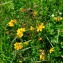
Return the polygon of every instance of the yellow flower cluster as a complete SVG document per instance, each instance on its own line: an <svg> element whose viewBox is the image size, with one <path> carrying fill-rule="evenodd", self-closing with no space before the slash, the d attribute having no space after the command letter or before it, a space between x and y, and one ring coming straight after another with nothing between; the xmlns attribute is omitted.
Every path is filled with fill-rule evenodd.
<svg viewBox="0 0 63 63"><path fill-rule="evenodd" d="M17 31L17 37L22 37L23 36L23 32L25 32L25 28L19 28Z"/></svg>
<svg viewBox="0 0 63 63"><path fill-rule="evenodd" d="M49 52L51 53L54 52L54 48L50 48Z"/></svg>
<svg viewBox="0 0 63 63"><path fill-rule="evenodd" d="M14 44L14 48L15 50L19 50L23 48L23 44L24 45L28 46L29 42L27 41L25 42L21 43L23 42L17 42Z"/></svg>
<svg viewBox="0 0 63 63"><path fill-rule="evenodd" d="M42 22L41 24L37 26L37 32L44 30L42 29L45 28L44 24Z"/></svg>
<svg viewBox="0 0 63 63"><path fill-rule="evenodd" d="M23 44L18 42L17 41L14 45L14 49L17 50L19 50L23 48Z"/></svg>
<svg viewBox="0 0 63 63"><path fill-rule="evenodd" d="M11 28L12 27L16 24L16 20L14 19L15 20L11 20L8 24Z"/></svg>
<svg viewBox="0 0 63 63"><path fill-rule="evenodd" d="M41 52L40 56L40 60L45 60L45 51L43 50L39 50L40 54Z"/></svg>
<svg viewBox="0 0 63 63"><path fill-rule="evenodd" d="M53 20L59 21L63 19L62 17L58 16L53 18L55 19Z"/></svg>
<svg viewBox="0 0 63 63"><path fill-rule="evenodd" d="M23 32L25 32L25 28L20 28L17 30L17 34L16 34L18 38L19 36L19 38L23 36ZM42 31L43 27L44 29L45 27L43 24L42 22L41 24L37 26L36 30L37 28L37 32ZM34 29L35 31L35 28L32 26L31 25L29 30L33 31Z"/></svg>

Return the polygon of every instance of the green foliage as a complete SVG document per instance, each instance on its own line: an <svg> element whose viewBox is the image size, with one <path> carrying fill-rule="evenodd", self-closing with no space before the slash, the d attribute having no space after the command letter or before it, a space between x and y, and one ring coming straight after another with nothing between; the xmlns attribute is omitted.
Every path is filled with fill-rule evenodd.
<svg viewBox="0 0 63 63"><path fill-rule="evenodd" d="M63 62L63 0L1 0L0 3L0 63L61 63ZM28 41L29 43L29 45L28 46L24 45L24 48L21 50L15 50L14 47L14 43L19 42L25 43L23 42ZM26 32L24 32L24 36L21 38L16 38L16 30L21 27L25 27L26 28ZM33 26L35 29L37 25L41 23L44 23L45 27L41 32L36 32L36 28L34 31L29 31L30 26ZM10 20L13 20L11 19L16 19L17 21L16 25L13 27L9 27L8 24ZM41 53L39 51L40 49L45 51L45 59L44 61L40 61L40 55ZM62 17L62 20L57 21L59 20L57 19L58 20L54 20L54 18L55 17L56 17L58 16ZM54 46L54 52L50 53L49 51L51 47L53 48ZM33 12L36 11L37 11L37 15L35 16L33 16ZM23 12L19 9L26 9L26 11L23 11ZM42 38L42 40L39 40L39 38ZM52 14L53 15L55 16L53 18Z"/></svg>

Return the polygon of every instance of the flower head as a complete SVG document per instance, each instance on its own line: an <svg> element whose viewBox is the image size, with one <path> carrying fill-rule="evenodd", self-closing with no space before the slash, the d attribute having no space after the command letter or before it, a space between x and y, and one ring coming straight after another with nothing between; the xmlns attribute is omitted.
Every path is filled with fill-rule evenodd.
<svg viewBox="0 0 63 63"><path fill-rule="evenodd" d="M23 44L21 43L16 42L14 45L14 49L19 50L23 48Z"/></svg>
<svg viewBox="0 0 63 63"><path fill-rule="evenodd" d="M17 31L17 35L18 37L22 37L23 36L23 32L25 32L25 28L19 28Z"/></svg>
<svg viewBox="0 0 63 63"><path fill-rule="evenodd" d="M40 50L42 49L39 50L40 54L40 60L45 60L45 50Z"/></svg>
<svg viewBox="0 0 63 63"><path fill-rule="evenodd" d="M25 28L20 28L16 31L19 32L25 32Z"/></svg>
<svg viewBox="0 0 63 63"><path fill-rule="evenodd" d="M34 27L30 26L30 30L33 31L34 29Z"/></svg>
<svg viewBox="0 0 63 63"><path fill-rule="evenodd" d="M20 28L21 33L22 32L25 32L25 28Z"/></svg>
<svg viewBox="0 0 63 63"><path fill-rule="evenodd" d="M36 16L38 12L36 11L34 11L33 14L33 16Z"/></svg>
<svg viewBox="0 0 63 63"><path fill-rule="evenodd" d="M54 16L54 20L59 21L61 21L63 18L59 16L55 17Z"/></svg>
<svg viewBox="0 0 63 63"><path fill-rule="evenodd" d="M12 27L16 24L16 20L12 20L7 24L11 27Z"/></svg>
<svg viewBox="0 0 63 63"><path fill-rule="evenodd" d="M41 54L40 55L40 60L45 60L45 55Z"/></svg>
<svg viewBox="0 0 63 63"><path fill-rule="evenodd" d="M42 36L41 38L40 36L39 41L43 40Z"/></svg>
<svg viewBox="0 0 63 63"><path fill-rule="evenodd" d="M25 8L20 8L21 13L22 12L26 12L28 10Z"/></svg>
<svg viewBox="0 0 63 63"><path fill-rule="evenodd" d="M54 52L54 48L50 48L49 52L51 53Z"/></svg>
<svg viewBox="0 0 63 63"><path fill-rule="evenodd" d="M26 41L25 43L24 41L24 45L28 45L30 43Z"/></svg>
<svg viewBox="0 0 63 63"><path fill-rule="evenodd" d="M42 22L41 24L37 26L37 32L42 31L43 27L44 29L45 27Z"/></svg>
<svg viewBox="0 0 63 63"><path fill-rule="evenodd" d="M22 37L23 36L23 32L17 32L17 37Z"/></svg>

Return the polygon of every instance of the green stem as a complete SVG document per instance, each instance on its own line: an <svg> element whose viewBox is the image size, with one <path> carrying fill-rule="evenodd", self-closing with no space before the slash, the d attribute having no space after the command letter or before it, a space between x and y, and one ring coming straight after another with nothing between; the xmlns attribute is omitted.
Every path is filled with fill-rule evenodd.
<svg viewBox="0 0 63 63"><path fill-rule="evenodd" d="M59 30L57 30L58 31L57 40L57 44L59 41Z"/></svg>
<svg viewBox="0 0 63 63"><path fill-rule="evenodd" d="M0 4L0 6L3 5L5 5L12 2L13 1L10 1Z"/></svg>
<svg viewBox="0 0 63 63"><path fill-rule="evenodd" d="M53 48L53 46L51 42L47 36L45 35L48 41Z"/></svg>

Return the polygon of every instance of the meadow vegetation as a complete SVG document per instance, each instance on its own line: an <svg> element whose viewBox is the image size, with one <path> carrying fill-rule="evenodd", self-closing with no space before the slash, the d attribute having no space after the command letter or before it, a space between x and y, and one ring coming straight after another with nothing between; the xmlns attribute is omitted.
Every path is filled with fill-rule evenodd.
<svg viewBox="0 0 63 63"><path fill-rule="evenodd" d="M63 0L0 0L0 63L63 63Z"/></svg>

